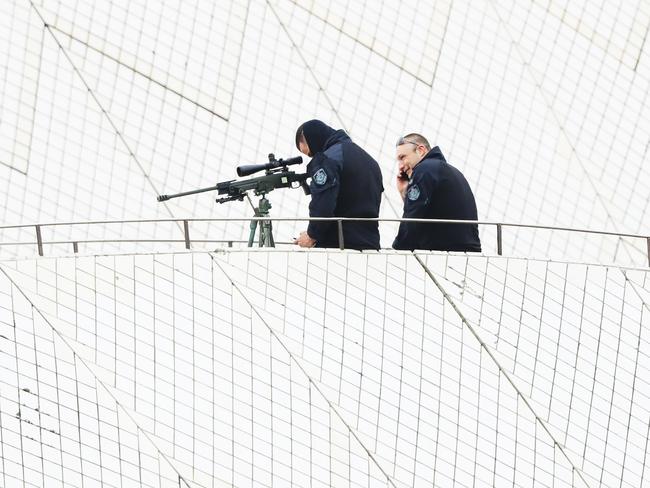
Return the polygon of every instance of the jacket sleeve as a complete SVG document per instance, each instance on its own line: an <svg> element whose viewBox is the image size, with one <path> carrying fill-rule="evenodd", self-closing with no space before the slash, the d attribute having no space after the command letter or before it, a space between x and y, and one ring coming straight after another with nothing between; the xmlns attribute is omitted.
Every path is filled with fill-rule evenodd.
<svg viewBox="0 0 650 488"><path fill-rule="evenodd" d="M309 213L310 217L333 217L336 206L340 187L340 179L342 171L342 162L329 158L322 153L318 153L310 163L310 172L311 180L310 184L311 196L311 201L309 207ZM325 222L311 221L307 230L308 235L317 242L327 240L336 232L336 224L332 222Z"/></svg>
<svg viewBox="0 0 650 488"><path fill-rule="evenodd" d="M405 194L403 218L431 218L430 206L436 186L436 178L431 173L414 173L411 181L410 181ZM393 249L410 250L421 248L420 242L422 241L423 233L431 232L431 225L421 223L407 222L402 222L399 227L399 231L392 245Z"/></svg>

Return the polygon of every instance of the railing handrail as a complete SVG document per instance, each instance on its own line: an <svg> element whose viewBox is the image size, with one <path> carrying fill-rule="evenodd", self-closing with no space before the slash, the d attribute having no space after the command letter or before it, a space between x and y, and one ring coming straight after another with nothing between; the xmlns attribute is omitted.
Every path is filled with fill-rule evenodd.
<svg viewBox="0 0 650 488"><path fill-rule="evenodd" d="M22 224L0 225L0 230L22 228L39 227L74 226L108 224L145 223L172 222L176 223L191 222L230 222L271 221L275 222L290 221L300 222L319 221L349 221L394 222L442 223L463 224L473 224L493 226L500 225L504 227L519 227L537 229L554 230L635 238L650 238L650 234L626 233L594 229L538 224L531 224L489 220L434 219L396 218L327 217L270 217L263 217L211 218L173 218L151 219L104 220L88 221L38 223Z"/></svg>
<svg viewBox="0 0 650 488"><path fill-rule="evenodd" d="M497 235L497 253L502 256L502 227L512 227L602 235L641 239L646 241L647 248L648 266L650 267L650 234L625 233L610 231L560 226L506 222L487 220L431 219L396 218L324 217L265 217L209 218L173 218L151 219L106 220L4 225L0 226L0 230L35 228L36 242L24 242L6 243L0 242L0 246L9 245L38 245L38 255L43 256L43 244L73 244L75 254L79 243L118 242L184 242L186 248L190 250L191 242L222 242L231 244L235 242L243 242L238 240L220 240L190 239L189 228L189 222L297 222L326 221L337 222L340 248L344 250L342 223L348 221L387 222L392 222L396 223L409 222L433 224L474 224L482 226L495 226ZM166 222L182 224L183 239L124 239L44 241L42 237L42 229L48 227L77 226L121 224L162 223Z"/></svg>

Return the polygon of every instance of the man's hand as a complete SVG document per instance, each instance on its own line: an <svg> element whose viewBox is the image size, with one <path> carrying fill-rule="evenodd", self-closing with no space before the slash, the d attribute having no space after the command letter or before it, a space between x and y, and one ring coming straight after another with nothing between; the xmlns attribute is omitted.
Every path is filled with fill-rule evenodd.
<svg viewBox="0 0 650 488"><path fill-rule="evenodd" d="M396 187L402 198L404 201L406 194L406 188L407 190L410 174L410 172L405 165L399 164L398 167L398 172L396 178Z"/></svg>
<svg viewBox="0 0 650 488"><path fill-rule="evenodd" d="M306 231L304 231L300 233L299 237L294 240L295 244L301 247L308 248L314 247L316 243L316 241L309 236Z"/></svg>

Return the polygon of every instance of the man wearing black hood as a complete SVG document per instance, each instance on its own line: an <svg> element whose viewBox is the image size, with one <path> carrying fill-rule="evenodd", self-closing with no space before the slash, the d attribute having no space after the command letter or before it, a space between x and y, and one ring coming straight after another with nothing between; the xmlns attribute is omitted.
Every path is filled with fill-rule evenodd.
<svg viewBox="0 0 650 488"><path fill-rule="evenodd" d="M381 171L377 162L361 148L355 144L343 130L335 130L319 120L311 120L304 123L297 129L295 142L298 149L304 154L312 158L306 169L311 179L311 201L309 207L310 217L345 217L378 218L383 187ZM343 244L346 249L380 249L378 222L351 222L343 222ZM303 247L339 248L339 243L337 222L311 221L306 232L302 232L296 240L296 244Z"/></svg>

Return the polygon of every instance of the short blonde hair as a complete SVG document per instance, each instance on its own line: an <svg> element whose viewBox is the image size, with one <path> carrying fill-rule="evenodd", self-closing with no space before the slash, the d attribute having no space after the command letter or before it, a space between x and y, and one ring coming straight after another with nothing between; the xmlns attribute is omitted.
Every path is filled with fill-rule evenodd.
<svg viewBox="0 0 650 488"><path fill-rule="evenodd" d="M399 138L397 141L396 146L399 146L403 144L410 143L418 146L421 145L425 147L430 151L431 147L428 141L425 137L418 133L411 133Z"/></svg>

